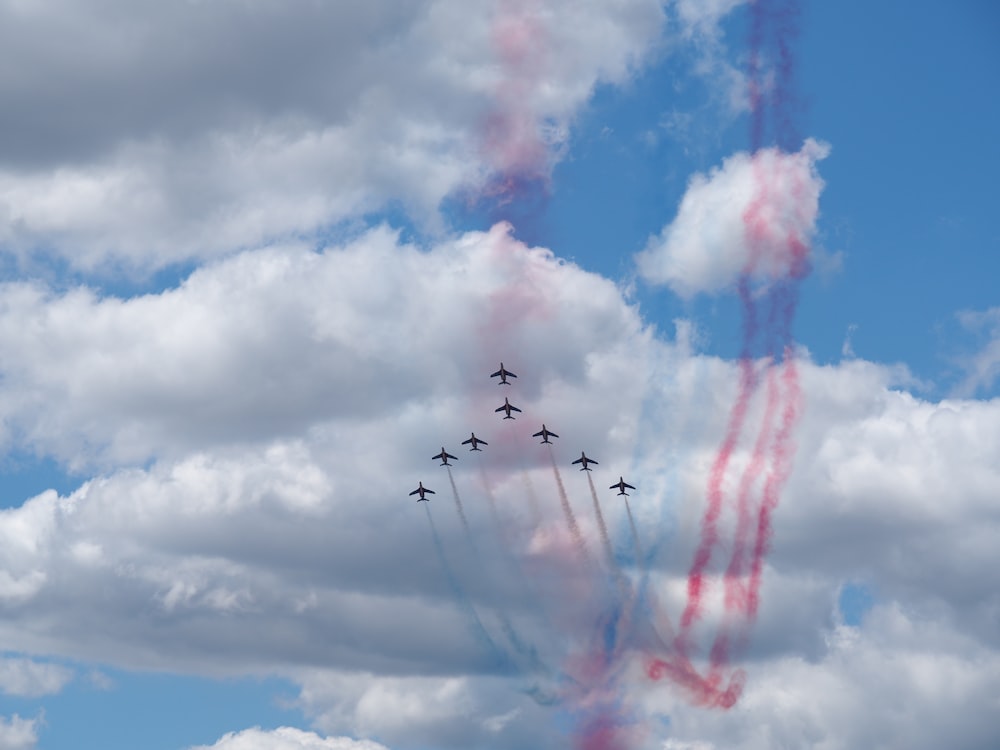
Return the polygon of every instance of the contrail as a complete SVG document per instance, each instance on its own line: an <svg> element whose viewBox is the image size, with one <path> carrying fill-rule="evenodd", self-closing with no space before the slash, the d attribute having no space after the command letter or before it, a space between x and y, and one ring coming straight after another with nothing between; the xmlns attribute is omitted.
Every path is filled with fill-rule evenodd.
<svg viewBox="0 0 1000 750"><path fill-rule="evenodd" d="M448 466L447 471L459 517L468 538L471 544L471 531L455 481L450 466Z"/></svg>
<svg viewBox="0 0 1000 750"><path fill-rule="evenodd" d="M453 593L457 600L466 608L471 619L473 633L479 641L488 647L502 662L509 663L509 657L504 651L500 649L490 636L471 601L465 593L456 576L448 560L430 510L429 503L425 507L426 514L431 532L434 546L445 574Z"/></svg>
<svg viewBox="0 0 1000 750"><path fill-rule="evenodd" d="M569 502L564 485L555 460L554 453L550 445L548 451L555 479L557 483L559 496L562 509L575 546L582 559L587 562L590 562L590 557L578 524Z"/></svg>
<svg viewBox="0 0 1000 750"><path fill-rule="evenodd" d="M531 669L549 674L550 669L541 659L535 646L527 642L516 629L511 621L502 610L496 609L496 615L504 635L513 648L515 653L527 662ZM512 571L521 579L522 585L526 583L522 572L516 561L510 553L507 543L505 530L496 508L494 496L481 460L479 461L481 476L489 502L494 523L500 536L505 539L505 543L501 545L502 553L508 558ZM478 549L473 540L470 528L466 519L458 490L449 467L448 473L459 514L466 532L466 537L473 554L482 567Z"/></svg>
<svg viewBox="0 0 1000 750"><path fill-rule="evenodd" d="M631 593L629 583L617 562L605 522L595 487L590 472L586 472L589 487L600 534L610 572L614 578L623 599L631 605L634 598Z"/></svg>

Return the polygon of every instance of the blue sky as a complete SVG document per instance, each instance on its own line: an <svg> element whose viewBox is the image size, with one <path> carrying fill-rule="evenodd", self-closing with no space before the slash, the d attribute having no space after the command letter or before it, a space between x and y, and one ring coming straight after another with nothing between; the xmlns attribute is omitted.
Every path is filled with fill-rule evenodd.
<svg viewBox="0 0 1000 750"><path fill-rule="evenodd" d="M582 445L602 457L598 488L622 474L640 488L634 501L643 537L662 548L649 574L666 607L677 607L699 531L708 466L718 451L737 380L742 310L731 288L687 297L652 283L636 257L670 226L698 174L715 186L725 163L750 145L748 112L740 104L747 69L749 6L739 3L373 2L366 10L292 4L166 9L115 3L71 8L49 1L30 11L0 0L0 94L12 104L0 121L0 748L522 748L528 742L576 748L588 730L582 705L624 705L652 730L622 747L870 746L887 740L975 748L994 745L982 697L997 687L996 592L983 587L995 563L1000 302L994 175L1000 169L1000 11L991 3L783 3L801 11L793 40L795 129L831 151L814 163L822 183L812 235L813 273L802 283L793 334L801 349L805 415L795 431L795 469L785 488L765 574L764 605L740 657L749 676L742 713L704 710L680 687L616 677L581 698L562 674L494 674L468 634L466 596L495 634L510 618L550 661L571 673L584 622L601 618L578 602L556 597L546 619L524 610L525 600L489 570L511 563L485 530L489 517L478 481L492 482L501 502L518 488L551 482L543 454L515 453L513 434L489 422L497 391L474 381L498 360L520 373L521 418L560 424L560 462ZM451 593L405 493L419 480L435 488L434 513L446 513L449 487L421 453L473 430L492 437L482 479L461 460L460 482L483 559L465 547L453 516L439 521L462 593ZM546 143L546 197L464 202L514 163L482 142L483 114L517 109ZM524 491L501 506L520 563L559 562L573 542L542 513L528 532ZM917 736L868 708L897 689L925 726ZM521 62L498 44L506 18L545 53ZM954 694L912 685L905 674L934 663L955 682ZM606 510L620 561L630 559L626 516ZM586 484L569 484L578 515L589 512ZM556 708L526 697L537 683L559 696ZM108 48L106 38L132 28L135 40ZM588 515L583 536L597 546L600 535ZM510 236L489 227L497 218L514 222Z"/></svg>

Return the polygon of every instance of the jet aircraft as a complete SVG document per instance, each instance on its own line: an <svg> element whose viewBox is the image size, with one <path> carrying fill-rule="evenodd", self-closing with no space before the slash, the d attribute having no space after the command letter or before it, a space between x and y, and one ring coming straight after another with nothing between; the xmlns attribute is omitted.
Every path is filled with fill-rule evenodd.
<svg viewBox="0 0 1000 750"><path fill-rule="evenodd" d="M505 404L495 409L495 412L505 411L506 415L503 419L515 419L511 414L512 411L521 412L520 409L510 404L508 399L505 397Z"/></svg>
<svg viewBox="0 0 1000 750"><path fill-rule="evenodd" d="M448 459L450 458L457 461L457 457L446 452L445 448L442 446L441 453L431 457L434 459L439 459L442 461L441 466L450 466Z"/></svg>
<svg viewBox="0 0 1000 750"><path fill-rule="evenodd" d="M619 488L619 495L629 496L624 490L627 488L636 489L635 487L625 482L621 476L619 482L612 485L608 488L610 489Z"/></svg>
<svg viewBox="0 0 1000 750"><path fill-rule="evenodd" d="M478 448L478 444L487 445L489 444L485 441L477 438L473 431L470 438L462 442L463 445L471 443L472 447L469 451L482 451Z"/></svg>
<svg viewBox="0 0 1000 750"><path fill-rule="evenodd" d="M507 379L508 376L516 379L517 375L506 369L501 361L499 370L491 375L490 377L500 377L500 381L498 381L498 385L510 385Z"/></svg>
<svg viewBox="0 0 1000 750"><path fill-rule="evenodd" d="M418 483L418 488L408 494L411 496L415 494L419 494L420 496L416 502L425 501L429 501L425 496L425 494L436 494L434 491L427 488L423 488L422 481Z"/></svg>
<svg viewBox="0 0 1000 750"><path fill-rule="evenodd" d="M549 436L558 438L559 435L547 429L547 428L543 422L542 429L538 432L535 433L531 436L536 437L540 436L543 438L540 444L547 443L551 444L551 441L547 440Z"/></svg>
<svg viewBox="0 0 1000 750"><path fill-rule="evenodd" d="M586 457L585 452L581 452L581 458L578 459L572 462L572 464L583 464L581 471L592 471L587 464L599 465L596 460Z"/></svg>

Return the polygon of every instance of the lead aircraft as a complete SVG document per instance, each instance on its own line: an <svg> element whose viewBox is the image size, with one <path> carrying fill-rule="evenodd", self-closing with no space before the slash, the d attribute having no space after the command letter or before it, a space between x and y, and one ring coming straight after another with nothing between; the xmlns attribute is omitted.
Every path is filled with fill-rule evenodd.
<svg viewBox="0 0 1000 750"><path fill-rule="evenodd" d="M491 375L490 377L500 377L500 381L498 381L497 385L510 385L506 377L512 377L516 379L517 375L510 371L506 370L502 362L500 364L500 369Z"/></svg>
<svg viewBox="0 0 1000 750"><path fill-rule="evenodd" d="M588 466L588 464L598 465L597 461L590 458L586 457L585 452L581 452L581 458L578 459L572 462L572 464L583 464L581 471L592 471Z"/></svg>

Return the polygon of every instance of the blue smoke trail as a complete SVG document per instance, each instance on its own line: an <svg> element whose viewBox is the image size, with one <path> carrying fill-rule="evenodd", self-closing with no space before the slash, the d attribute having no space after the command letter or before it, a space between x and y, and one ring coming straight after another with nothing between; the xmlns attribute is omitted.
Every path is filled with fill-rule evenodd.
<svg viewBox="0 0 1000 750"><path fill-rule="evenodd" d="M492 651L497 660L498 666L512 666L508 655L498 647L487 631L473 605L458 581L451 566L446 557L442 543L431 514L428 503L425 509L435 549L453 594L461 605L466 609L470 617L471 630L478 641Z"/></svg>

